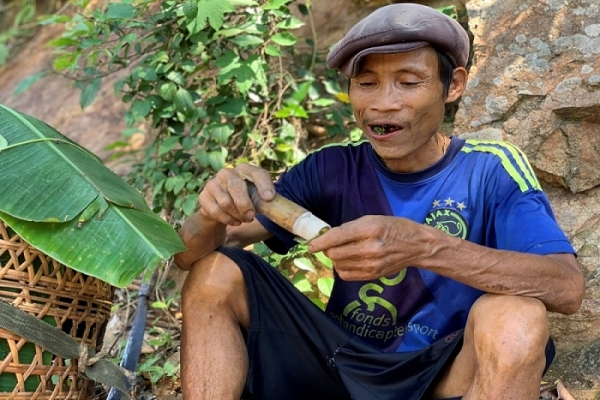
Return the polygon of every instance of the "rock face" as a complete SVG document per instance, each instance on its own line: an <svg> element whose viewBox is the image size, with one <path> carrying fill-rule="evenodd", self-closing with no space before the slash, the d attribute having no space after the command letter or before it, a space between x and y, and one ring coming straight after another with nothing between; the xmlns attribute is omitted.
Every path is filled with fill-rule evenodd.
<svg viewBox="0 0 600 400"><path fill-rule="evenodd" d="M487 128L500 129L504 138L520 146L529 156L540 177L547 182L564 187L575 193L585 191L600 184L600 72L600 4L594 0L563 1L559 0L512 0L502 1L480 0L467 3L470 26L475 37L473 62L468 89L463 97L462 104L456 116L455 133L471 132Z"/></svg>
<svg viewBox="0 0 600 400"><path fill-rule="evenodd" d="M551 329L558 346L558 355L549 377L561 377L580 399L600 399L600 360L597 355L600 343L600 184L600 3L596 0L474 0L467 3L469 26L474 36L474 54L468 86L456 115L454 133L458 135L502 138L516 144L524 150L549 195L558 221L572 240L588 282L586 297L580 311L571 316L551 315Z"/></svg>

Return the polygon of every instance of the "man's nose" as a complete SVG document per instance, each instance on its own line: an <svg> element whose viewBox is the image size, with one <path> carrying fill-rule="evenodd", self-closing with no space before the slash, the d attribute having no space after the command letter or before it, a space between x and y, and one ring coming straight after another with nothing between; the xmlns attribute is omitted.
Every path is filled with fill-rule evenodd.
<svg viewBox="0 0 600 400"><path fill-rule="evenodd" d="M388 85L381 85L379 90L375 92L370 105L370 109L377 111L396 111L401 109L403 105L402 98L398 90L394 85L390 84Z"/></svg>

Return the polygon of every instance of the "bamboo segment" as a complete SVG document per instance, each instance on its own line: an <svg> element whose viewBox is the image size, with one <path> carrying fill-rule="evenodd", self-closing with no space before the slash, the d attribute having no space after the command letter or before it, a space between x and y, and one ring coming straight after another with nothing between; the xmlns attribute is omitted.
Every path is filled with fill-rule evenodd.
<svg viewBox="0 0 600 400"><path fill-rule="evenodd" d="M252 182L247 182L249 194L257 212L265 216L283 228L303 239L309 241L322 234L331 228L327 223L315 216L309 211L297 204L282 196L277 193L273 200L267 202L260 198L256 187Z"/></svg>

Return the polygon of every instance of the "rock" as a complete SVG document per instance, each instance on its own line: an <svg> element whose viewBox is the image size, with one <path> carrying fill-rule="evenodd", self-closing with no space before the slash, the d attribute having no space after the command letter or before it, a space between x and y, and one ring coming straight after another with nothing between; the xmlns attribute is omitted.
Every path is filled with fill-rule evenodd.
<svg viewBox="0 0 600 400"><path fill-rule="evenodd" d="M504 138L524 149L540 178L554 185L564 186L573 192L582 192L600 185L600 59L600 35L597 21L600 17L600 7L596 1L586 0L565 1L509 0L504 1L476 0L467 3L469 26L474 36L474 54L469 83L455 121L455 131L463 134L488 128L500 129Z"/></svg>
<svg viewBox="0 0 600 400"><path fill-rule="evenodd" d="M508 0L502 1L474 0L467 3L469 26L474 36L474 55L467 88L456 115L454 133L464 137L478 137L482 134L508 140L524 150L550 199L558 222L572 241L587 281L587 289L581 309L573 315L550 314L551 332L556 341L558 357L550 372L551 377L562 378L578 399L600 399L600 262L600 104L600 34L597 22L600 18L600 2L589 0Z"/></svg>
<svg viewBox="0 0 600 400"><path fill-rule="evenodd" d="M466 133L458 135L460 137L464 139L489 140L503 140L502 132L500 129L492 128L486 128L479 131Z"/></svg>
<svg viewBox="0 0 600 400"><path fill-rule="evenodd" d="M566 353L559 354L545 377L546 380L552 381L560 378L565 382L569 382L566 387L577 387L579 391L588 390L586 397L593 400L600 398L600 390L596 389L600 386L600 341L590 343ZM583 397L575 397L579 400Z"/></svg>

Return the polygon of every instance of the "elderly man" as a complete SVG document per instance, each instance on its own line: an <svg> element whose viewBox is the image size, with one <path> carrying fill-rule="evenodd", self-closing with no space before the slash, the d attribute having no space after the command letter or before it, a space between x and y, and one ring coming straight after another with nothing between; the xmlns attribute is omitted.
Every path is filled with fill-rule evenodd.
<svg viewBox="0 0 600 400"><path fill-rule="evenodd" d="M369 142L328 147L315 152L281 176L274 186L267 172L247 164L219 171L199 195L200 209L179 231L189 250L176 256L177 266L190 271L183 289L182 380L186 399L359 399L538 399L540 378L553 357L546 310L570 314L581 305L585 284L571 245L556 223L547 200L525 156L510 143L450 139L439 133L446 103L459 99L466 85L469 39L462 27L452 19L428 7L412 4L396 4L380 8L353 27L332 49L326 63L349 79L349 95L356 121ZM275 191L305 207L334 227L309 243L309 252L323 252L334 261L335 283L326 312L321 311L262 259L240 248L264 240L274 251L284 252L294 245L293 235L257 213L247 193L246 179L254 182L262 199L272 201Z"/></svg>

